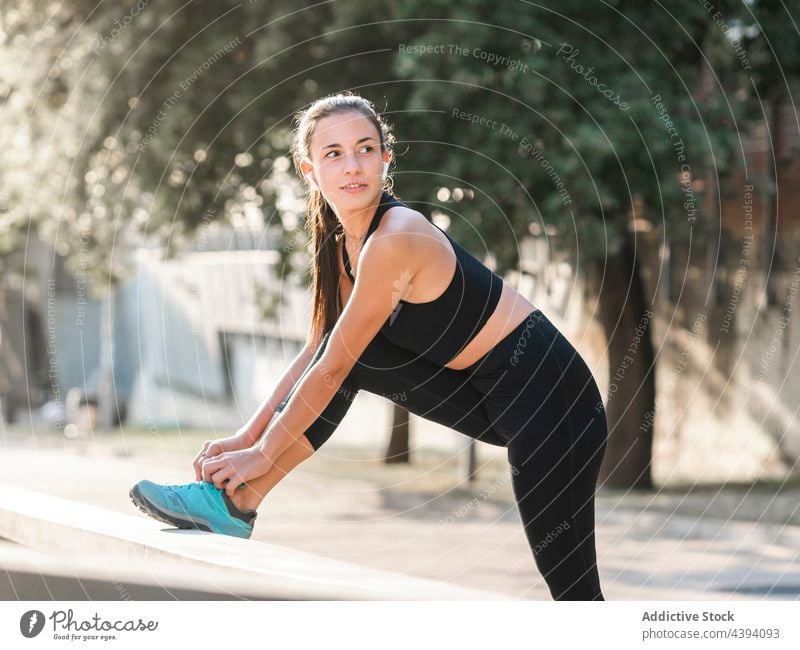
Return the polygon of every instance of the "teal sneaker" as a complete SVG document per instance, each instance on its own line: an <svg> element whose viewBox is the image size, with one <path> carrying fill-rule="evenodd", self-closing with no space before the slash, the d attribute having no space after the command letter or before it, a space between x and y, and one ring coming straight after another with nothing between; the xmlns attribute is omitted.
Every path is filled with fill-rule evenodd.
<svg viewBox="0 0 800 650"><path fill-rule="evenodd" d="M218 488L212 483L204 481L175 485L161 485L148 480L141 480L131 488L129 495L133 503L144 513L158 520L182 529L197 529L209 532L234 536L247 539L251 536L257 514L255 510L241 510L235 506L225 491Z"/></svg>

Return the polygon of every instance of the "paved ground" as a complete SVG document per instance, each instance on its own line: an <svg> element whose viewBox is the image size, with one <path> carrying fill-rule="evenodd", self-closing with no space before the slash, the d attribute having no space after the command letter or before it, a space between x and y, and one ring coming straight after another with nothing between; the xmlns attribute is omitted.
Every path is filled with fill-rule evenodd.
<svg viewBox="0 0 800 650"><path fill-rule="evenodd" d="M480 445L481 472L476 483L463 482L463 455L442 449L419 449L411 466L387 466L376 460L380 450L348 445L332 441L277 486L260 508L255 538L349 562L534 599L549 600L549 593L536 568L524 538L512 495L501 450ZM800 596L800 486L774 486L732 486L687 490L676 488L638 495L600 489L597 508L599 566L607 600L691 600L766 599L797 600ZM55 434L31 436L6 430L0 441L0 481L136 515L127 495L130 485L142 478L171 483L193 480L191 460L207 434L200 432L161 433L135 432L71 440Z"/></svg>

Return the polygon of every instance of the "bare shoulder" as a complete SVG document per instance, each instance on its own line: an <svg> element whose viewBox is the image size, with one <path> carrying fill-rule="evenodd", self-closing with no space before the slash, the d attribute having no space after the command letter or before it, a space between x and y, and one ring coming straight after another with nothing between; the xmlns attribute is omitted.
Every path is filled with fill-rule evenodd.
<svg viewBox="0 0 800 650"><path fill-rule="evenodd" d="M397 205L388 209L364 248L364 259L372 258L376 264L380 259L385 264L400 264L406 267L418 257L422 258L419 244L421 236L430 235L431 225L422 213L401 205Z"/></svg>
<svg viewBox="0 0 800 650"><path fill-rule="evenodd" d="M404 206L395 206L387 210L373 236L377 239L391 239L396 245L409 244L419 240L420 235L430 235L432 225L424 215L418 211Z"/></svg>
<svg viewBox="0 0 800 650"><path fill-rule="evenodd" d="M392 304L408 297L412 281L431 261L436 253L427 246L435 239L430 235L435 229L422 213L400 205L388 209L377 228L365 246L358 264L366 292L384 304L383 296L391 295Z"/></svg>

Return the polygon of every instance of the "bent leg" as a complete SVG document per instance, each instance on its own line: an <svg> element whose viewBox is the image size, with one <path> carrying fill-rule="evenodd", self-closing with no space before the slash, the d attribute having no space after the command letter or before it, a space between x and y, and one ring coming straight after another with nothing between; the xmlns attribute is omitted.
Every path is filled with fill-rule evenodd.
<svg viewBox="0 0 800 650"><path fill-rule="evenodd" d="M256 509L269 491L298 465L313 455L331 436L347 413L357 393L361 388L389 399L417 415L446 426L489 444L505 446L506 441L494 431L486 415L482 394L477 391L462 372L440 367L394 344L379 333L367 348L324 410L298 440L280 455L273 466L265 474L247 482L245 489L234 495L234 502L242 509ZM329 333L324 338L304 373L275 411L281 412L294 393L296 387L311 367L318 362L328 342Z"/></svg>
<svg viewBox="0 0 800 650"><path fill-rule="evenodd" d="M497 434L487 416L483 402L484 397L469 380L467 373L437 365L404 348L396 345L379 332L364 352L354 368L359 388L384 397L405 408L411 413L492 445L505 446L506 441Z"/></svg>
<svg viewBox="0 0 800 650"><path fill-rule="evenodd" d="M304 433L315 451L328 440L348 411L358 391L362 389L384 397L406 408L409 412L448 427L489 444L505 446L505 440L496 433L486 415L482 395L468 380L465 373L437 365L393 343L379 332L369 344L332 399L320 415ZM324 351L331 333L327 333L321 342L306 371L316 363ZM281 411L293 394L296 387L305 376L305 372L276 410Z"/></svg>

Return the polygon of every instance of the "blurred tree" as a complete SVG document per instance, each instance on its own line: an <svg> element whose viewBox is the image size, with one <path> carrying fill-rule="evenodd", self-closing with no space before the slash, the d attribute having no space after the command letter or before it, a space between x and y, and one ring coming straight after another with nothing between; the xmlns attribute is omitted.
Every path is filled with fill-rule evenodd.
<svg viewBox="0 0 800 650"><path fill-rule="evenodd" d="M317 85L303 74L309 63L325 58L321 49L308 42L318 34L329 11L304 9L300 2L216 2L213 16L200 12L192 1L166 0L157 4L141 0L100 4L78 1L67 4L38 0L4 11L0 25L5 59L16 65L2 67L2 138L9 146L0 153L0 170L4 181L0 204L5 225L0 240L1 251L17 250L31 226L74 262L76 252L98 287L124 276L128 270L125 252L145 242L164 246L167 257L185 245L189 235L215 221L241 225L282 216L286 223L276 223L278 232L296 227L302 208L287 190L289 122L298 101ZM260 207L281 204L281 212L260 216Z"/></svg>
<svg viewBox="0 0 800 650"><path fill-rule="evenodd" d="M791 270L795 261L782 256L777 241L779 225L779 212L778 197L780 167L790 167L798 151L788 147L787 134L798 130L795 98L792 91L796 89L800 70L800 47L798 43L797 20L790 12L786 3L781 0L757 0L740 5L739 27L734 35L742 51L747 53L747 63L753 68L752 83L747 90L753 101L759 103L759 116L765 123L769 149L767 157L767 172L764 177L752 179L758 188L758 194L766 198L765 214L761 255L766 273L764 290L769 304L777 304L781 271ZM782 111L790 114L788 125Z"/></svg>
<svg viewBox="0 0 800 650"><path fill-rule="evenodd" d="M491 252L501 273L519 267L518 240L531 234L546 238L553 264L564 259L587 280L589 304L597 300L596 314L607 334L610 369L625 368L625 376L606 409L611 430L601 480L614 487L651 488L650 464L655 403L654 358L648 315L654 301L641 279L637 233L643 228L661 228L664 238L689 247L691 257L694 239L703 236L715 215L702 214L694 192L710 168L723 175L731 169L737 145L733 125L745 108L734 91L747 83L746 74L734 64L734 53L702 3L683 4L677 17L665 5L627 1L605 2L562 0L553 4L462 2L456 7L442 0L411 0L392 5L392 18L413 21L415 35L397 55L393 70L406 81L403 114L398 116L399 131L410 149L402 164L402 188L414 198L440 206L450 219L451 233L478 253ZM640 324L646 332L633 356L628 353ZM731 14L736 2L717 2L718 9Z"/></svg>

